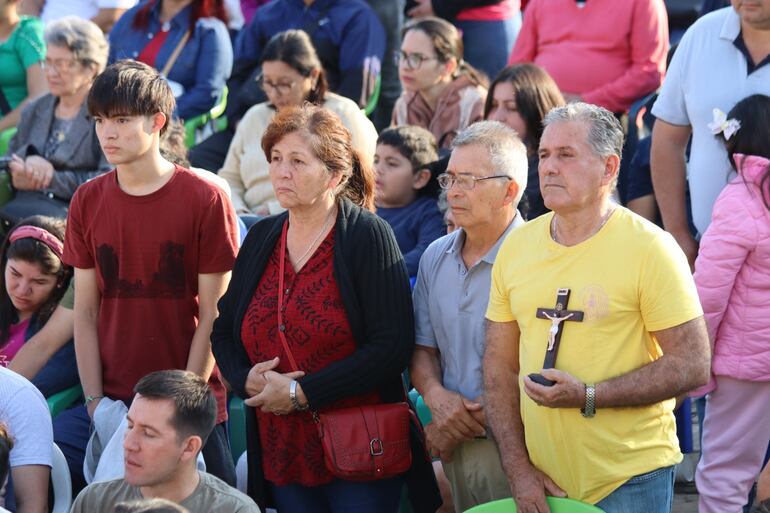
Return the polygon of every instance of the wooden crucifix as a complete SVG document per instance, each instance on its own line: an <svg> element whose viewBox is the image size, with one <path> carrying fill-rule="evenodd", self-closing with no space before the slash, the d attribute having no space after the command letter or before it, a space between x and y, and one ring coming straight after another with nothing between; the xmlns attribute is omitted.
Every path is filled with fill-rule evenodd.
<svg viewBox="0 0 770 513"><path fill-rule="evenodd" d="M554 368L561 339L566 321L582 322L584 317L584 312L567 309L570 293L570 288L559 288L557 291L557 297L554 309L538 308L536 314L536 318L547 319L551 321L551 325L549 332L548 343L543 366L543 369L547 369ZM528 376L535 382L545 386L553 386L554 382L545 378L540 374L533 373Z"/></svg>

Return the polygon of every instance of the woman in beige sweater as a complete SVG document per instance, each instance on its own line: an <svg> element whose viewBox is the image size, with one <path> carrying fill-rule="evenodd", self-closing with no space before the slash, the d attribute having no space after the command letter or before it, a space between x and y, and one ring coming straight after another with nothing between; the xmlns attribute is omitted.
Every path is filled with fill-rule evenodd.
<svg viewBox="0 0 770 513"><path fill-rule="evenodd" d="M319 59L307 34L299 30L288 30L274 36L267 44L262 55L262 68L261 85L269 100L254 106L245 115L238 125L223 166L218 174L230 184L234 208L248 226L254 223L258 217L276 213L282 210L276 200L268 174L268 163L261 146L262 135L278 110L290 106L299 106L306 102L322 106L336 113L351 133L354 147L372 163L377 137L377 133L372 123L352 100L327 91L326 79Z"/></svg>

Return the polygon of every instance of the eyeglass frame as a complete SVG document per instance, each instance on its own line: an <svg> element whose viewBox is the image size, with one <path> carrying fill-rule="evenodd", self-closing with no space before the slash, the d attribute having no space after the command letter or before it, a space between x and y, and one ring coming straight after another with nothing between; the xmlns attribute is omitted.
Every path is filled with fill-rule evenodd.
<svg viewBox="0 0 770 513"><path fill-rule="evenodd" d="M299 81L298 80L294 80L289 83L278 84L274 84L270 82L265 81L263 74L259 74L256 79L256 81L261 90L267 94L267 88L271 89L279 94L279 96L284 96L292 92L295 87ZM280 89L285 87L285 90Z"/></svg>
<svg viewBox="0 0 770 513"><path fill-rule="evenodd" d="M51 60L49 64L47 56L40 64L44 72L48 69L52 69L60 74L63 72L70 72L75 69L75 68L78 63L85 64L84 62L76 58Z"/></svg>
<svg viewBox="0 0 770 513"><path fill-rule="evenodd" d="M407 53L401 50L394 52L394 58L396 66L400 66L400 63L403 61L408 69L415 70L420 69L425 61L434 60L441 62L438 56L425 56L420 53L415 52L411 53ZM419 59L417 65L415 65L410 61L415 58Z"/></svg>
<svg viewBox="0 0 770 513"><path fill-rule="evenodd" d="M456 183L462 190L473 190L475 187L477 182L500 178L506 178L510 180L514 179L508 175L495 175L484 177L478 177L468 174L453 175L448 173L443 173L437 176L437 181L441 190L450 190ZM459 179L471 179L473 184L469 187L466 187L460 184ZM452 180L446 186L441 183L446 179Z"/></svg>

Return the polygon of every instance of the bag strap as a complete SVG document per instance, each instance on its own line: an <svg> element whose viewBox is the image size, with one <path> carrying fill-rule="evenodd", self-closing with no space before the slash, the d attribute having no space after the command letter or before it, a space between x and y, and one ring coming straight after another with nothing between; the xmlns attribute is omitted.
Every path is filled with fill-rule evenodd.
<svg viewBox="0 0 770 513"><path fill-rule="evenodd" d="M277 307L278 327L279 338L293 371L298 371L300 370L289 347L288 343L285 336L285 327L283 319L284 279L288 223L288 218L284 223L282 231L279 265L278 303ZM404 402L409 403L408 397L402 381L401 388Z"/></svg>
<svg viewBox="0 0 770 513"><path fill-rule="evenodd" d="M279 265L278 305L277 307L278 313L278 333L285 352L294 371L298 371L299 369L285 337L285 326L283 322L283 317L284 281L285 259L287 239L288 218L284 223L282 232Z"/></svg>
<svg viewBox="0 0 770 513"><path fill-rule="evenodd" d="M160 73L162 76L167 77L169 72L175 63L182 50L186 43L189 39L190 35L190 30L188 29L184 34L167 61Z"/></svg>

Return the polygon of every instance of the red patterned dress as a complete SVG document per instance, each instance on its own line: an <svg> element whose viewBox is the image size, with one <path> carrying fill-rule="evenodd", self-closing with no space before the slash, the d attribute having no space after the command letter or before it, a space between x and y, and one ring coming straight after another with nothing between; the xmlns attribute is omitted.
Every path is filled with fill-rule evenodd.
<svg viewBox="0 0 770 513"><path fill-rule="evenodd" d="M307 374L315 372L354 353L356 347L333 271L334 243L334 227L298 274L294 272L286 251L284 276L284 306L283 315L286 338L299 368ZM276 485L296 484L315 486L330 482L334 478L325 467L322 449L316 425L309 411L280 416L256 410L265 479ZM280 363L276 371L281 373L292 372L291 367L278 335L278 287L281 243L279 238L245 314L241 330L241 337L252 364L280 357ZM326 406L323 410L382 402L376 392L349 397Z"/></svg>

